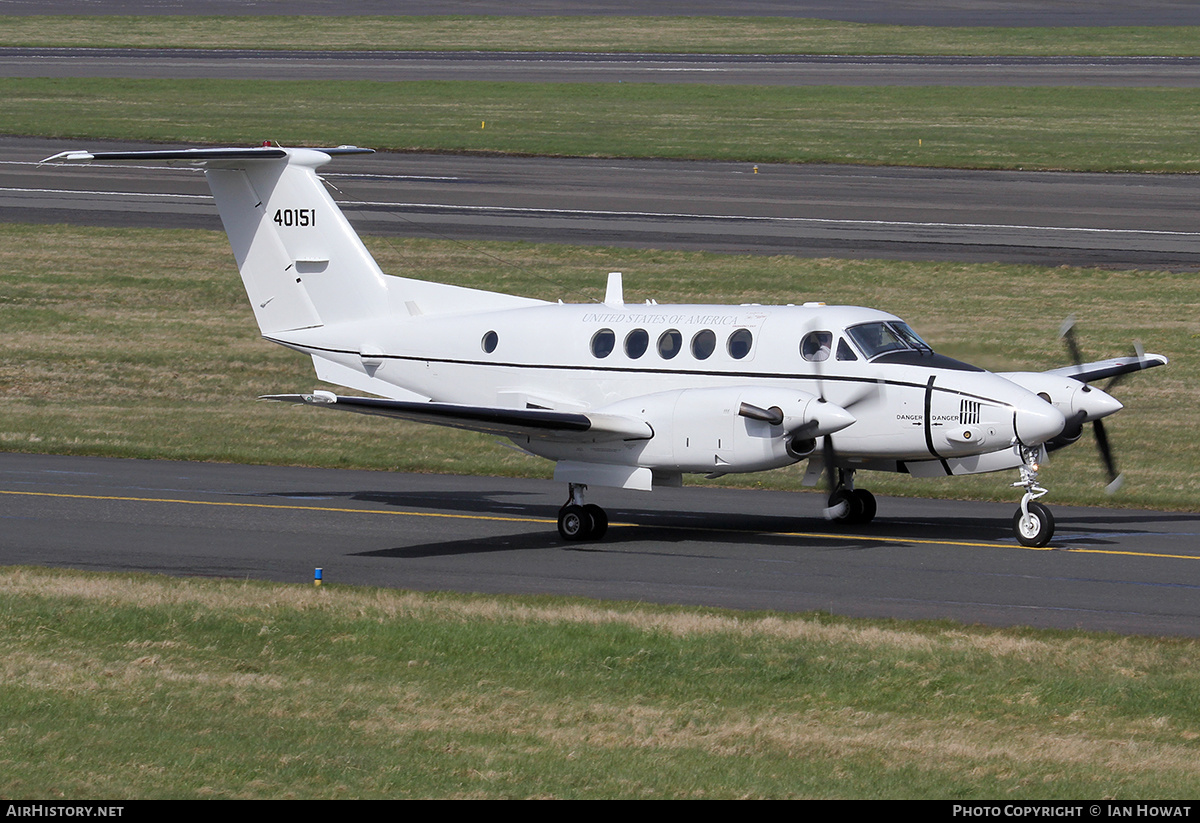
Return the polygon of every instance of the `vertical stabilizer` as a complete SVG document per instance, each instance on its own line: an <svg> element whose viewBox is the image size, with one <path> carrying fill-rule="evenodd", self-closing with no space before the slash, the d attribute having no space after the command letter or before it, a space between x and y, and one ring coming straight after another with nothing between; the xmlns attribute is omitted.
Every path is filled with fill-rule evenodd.
<svg viewBox="0 0 1200 823"><path fill-rule="evenodd" d="M289 149L283 157L242 164L209 163L206 173L260 329L265 334L378 316L388 306L387 287L383 274L317 176L315 169L330 160L329 154L320 151Z"/></svg>
<svg viewBox="0 0 1200 823"><path fill-rule="evenodd" d="M198 165L204 168L258 323L264 335L298 329L378 317L389 309L387 280L318 177L315 170L330 161L332 155L371 152L353 147L320 150L267 147L232 149L217 148L118 152L67 151L43 161L88 162L156 162Z"/></svg>

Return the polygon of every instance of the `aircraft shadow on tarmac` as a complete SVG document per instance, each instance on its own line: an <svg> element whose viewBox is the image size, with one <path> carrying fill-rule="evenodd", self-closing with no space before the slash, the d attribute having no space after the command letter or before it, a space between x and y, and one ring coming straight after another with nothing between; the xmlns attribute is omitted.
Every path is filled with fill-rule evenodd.
<svg viewBox="0 0 1200 823"><path fill-rule="evenodd" d="M538 494L507 490L459 492L441 490L424 492L367 491L349 492L281 492L261 496L295 499L348 499L392 508L458 512L468 515L544 519L546 523L506 534L501 530L480 538L445 540L356 552L360 556L415 558L547 549L587 552L611 552L679 555L663 546L691 544L782 546L819 551L850 551L874 548L901 548L914 542L977 543L1012 544L1015 549L1008 517L947 517L934 520L882 516L868 526L849 528L828 523L817 512L773 515L677 510L612 509L609 532L602 541L569 543L560 538L555 527L557 506L514 502ZM1154 513L1099 509L1060 517L1060 534L1051 547L1075 548L1081 539L1094 546L1113 545L1138 534L1158 534L1165 523L1194 523L1200 531L1200 513ZM798 508L817 501L817 497L805 495Z"/></svg>
<svg viewBox="0 0 1200 823"><path fill-rule="evenodd" d="M437 542L355 553L360 556L405 558L409 559L543 549L584 553L618 553L623 555L666 556L681 558L711 558L721 556L715 552L683 552L666 550L669 545L701 544L776 546L843 551L904 544L903 540L865 543L845 534L830 533L827 537L800 536L741 528L733 531L729 524L712 527L697 525L682 526L630 525L611 525L604 540L589 542L569 542L562 540L551 522L551 529L463 540ZM618 513L624 522L625 513ZM797 521L786 519L794 526Z"/></svg>

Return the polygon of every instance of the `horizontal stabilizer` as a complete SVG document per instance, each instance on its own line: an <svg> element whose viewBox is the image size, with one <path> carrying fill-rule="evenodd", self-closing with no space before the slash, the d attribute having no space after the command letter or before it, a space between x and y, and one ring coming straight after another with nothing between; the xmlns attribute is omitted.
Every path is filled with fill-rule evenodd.
<svg viewBox="0 0 1200 823"><path fill-rule="evenodd" d="M325 391L318 391L311 394L265 396L259 399L315 406L457 428L511 437L516 436L560 440L632 440L647 439L653 436L653 430L643 421L619 415L564 412L540 409L523 409L341 396Z"/></svg>
<svg viewBox="0 0 1200 823"><path fill-rule="evenodd" d="M201 164L213 161L246 160L267 160L288 157L288 150L274 146L246 148L198 148L169 150L89 152L78 150L65 151L45 159L41 162L171 162ZM315 150L327 155L373 153L372 149L348 146Z"/></svg>
<svg viewBox="0 0 1200 823"><path fill-rule="evenodd" d="M1168 364L1168 357L1156 354L1146 354L1139 356L1128 356L1063 367L1047 371L1042 373L1058 376L1069 377L1087 383Z"/></svg>

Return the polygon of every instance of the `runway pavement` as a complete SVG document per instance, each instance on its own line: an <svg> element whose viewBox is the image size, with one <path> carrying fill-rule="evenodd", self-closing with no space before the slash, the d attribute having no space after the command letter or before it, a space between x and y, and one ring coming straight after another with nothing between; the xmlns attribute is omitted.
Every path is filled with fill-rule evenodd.
<svg viewBox="0 0 1200 823"><path fill-rule="evenodd" d="M593 83L639 82L795 86L1029 86L1200 87L1200 57L1049 57L762 55L620 53L311 51L0 47L0 77L95 77L155 79L196 79L200 78L311 81L374 81L481 80L514 82Z"/></svg>
<svg viewBox="0 0 1200 823"><path fill-rule="evenodd" d="M695 488L657 490L651 494L597 488L592 498L607 507L614 525L602 543L563 545L554 521L564 488L551 481L0 454L0 563L306 582L322 567L327 585L351 584L506 593L574 595L599 598L790 611L823 610L851 616L952 619L969 623L1106 630L1128 633L1200 636L1200 515L1057 507L1058 535L1047 551L1020 548L1010 534L1013 505L885 498L872 526L840 532L820 518L821 495Z"/></svg>
<svg viewBox="0 0 1200 823"><path fill-rule="evenodd" d="M1144 175L961 171L938 169L594 159L489 157L381 153L340 159L323 174L339 190L334 194L359 231L380 235L513 240L755 253L1023 263L1193 270L1200 268L1200 179L1193 175ZM220 229L219 219L201 174L192 170L161 167L38 166L38 161L65 148L130 148L129 144L0 137L0 219L7 221Z"/></svg>

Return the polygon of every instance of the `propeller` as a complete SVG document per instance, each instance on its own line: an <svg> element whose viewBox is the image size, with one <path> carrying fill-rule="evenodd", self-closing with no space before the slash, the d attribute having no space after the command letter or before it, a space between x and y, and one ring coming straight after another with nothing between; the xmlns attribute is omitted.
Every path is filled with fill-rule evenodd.
<svg viewBox="0 0 1200 823"><path fill-rule="evenodd" d="M831 432L822 436L822 458L827 485L830 495L838 487L837 452ZM824 377L824 368L826 361L835 357L836 335L831 334L823 357L806 358L813 364L817 389L818 402L823 403L831 402L826 395L826 381ZM858 394L838 404L840 408L849 411L864 401L878 398L882 381L876 381L866 385ZM846 501L824 508L824 514L827 519L836 519L845 513ZM810 325L802 337L802 341L815 331L825 331L814 325Z"/></svg>
<svg viewBox="0 0 1200 823"><path fill-rule="evenodd" d="M1118 472L1109 439L1102 419L1095 419L1093 425L1097 447L1109 481L1105 491L1111 494L1118 490L1123 482L1123 476ZM1083 360L1075 333L1076 317L1072 315L1067 317L1060 329L1060 335L1076 367L1082 367ZM1084 414L1080 414L1068 420L1066 431L1079 431L1082 426ZM1106 393L1120 382L1126 376L1121 374L1112 378L1102 390ZM1135 354L1140 357L1145 354L1139 343L1135 343Z"/></svg>

